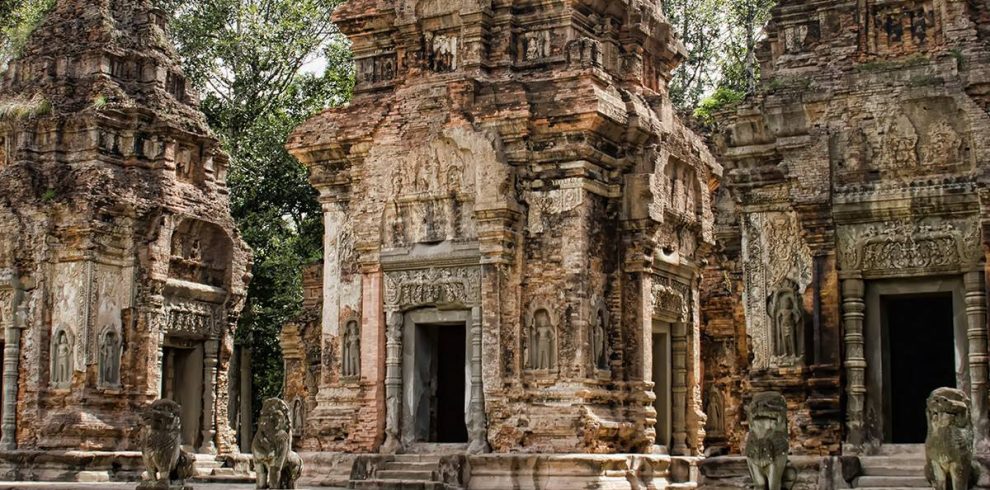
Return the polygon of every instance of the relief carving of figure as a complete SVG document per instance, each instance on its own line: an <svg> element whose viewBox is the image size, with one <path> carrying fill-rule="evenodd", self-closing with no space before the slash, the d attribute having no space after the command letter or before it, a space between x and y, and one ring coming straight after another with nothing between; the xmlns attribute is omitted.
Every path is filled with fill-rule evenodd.
<svg viewBox="0 0 990 490"><path fill-rule="evenodd" d="M59 330L53 343L51 369L51 383L56 386L63 386L67 385L71 382L72 368L72 352L71 341L68 333L64 330Z"/></svg>
<svg viewBox="0 0 990 490"><path fill-rule="evenodd" d="M749 421L749 430L744 451L755 489L760 490L782 490L787 467L789 450L788 435L787 403L783 396L776 392L763 392L755 395L747 410Z"/></svg>
<svg viewBox="0 0 990 490"><path fill-rule="evenodd" d="M886 153L882 164L889 169L903 169L915 167L918 163L918 153L917 149L918 137L917 132L913 124L903 113L888 126L884 145Z"/></svg>
<svg viewBox="0 0 990 490"><path fill-rule="evenodd" d="M264 401L258 424L258 431L252 443L252 448L256 469L256 489L296 489L296 483L302 472L302 461L299 455L291 450L292 444L292 420L289 407L283 400L272 398Z"/></svg>
<svg viewBox="0 0 990 490"><path fill-rule="evenodd" d="M171 490L190 489L184 483L186 479L191 478L194 472L193 464L194 460L190 454L181 449L181 406L172 400L157 400L151 406L144 416L145 424L142 433L142 456L147 471L145 480L136 487L140 490Z"/></svg>
<svg viewBox="0 0 990 490"><path fill-rule="evenodd" d="M118 333L112 329L108 329L101 338L99 361L100 384L105 385L116 386L120 384L121 339Z"/></svg>
<svg viewBox="0 0 990 490"><path fill-rule="evenodd" d="M940 166L958 164L961 160L961 153L962 141L960 137L953 127L946 121L942 120L937 123L932 125L928 132L928 143L925 148L924 161L926 165Z"/></svg>
<svg viewBox="0 0 990 490"><path fill-rule="evenodd" d="M544 309L539 309L534 313L530 328L530 344L529 355L530 353L529 365L530 369L543 370L548 370L555 367L555 330L548 310Z"/></svg>
<svg viewBox="0 0 990 490"><path fill-rule="evenodd" d="M592 336L591 340L593 360L596 368L601 369L608 369L607 338L606 332L607 330L607 322L604 309L600 308L597 313L592 330Z"/></svg>
<svg viewBox="0 0 990 490"><path fill-rule="evenodd" d="M342 375L346 377L354 377L360 375L360 329L357 321L352 320L347 323L344 336L342 354L343 364Z"/></svg>
<svg viewBox="0 0 990 490"><path fill-rule="evenodd" d="M719 435L723 434L725 429L724 414L724 405L723 398L720 391L714 387L709 390L709 394L705 411L707 416L706 429L710 435Z"/></svg>
<svg viewBox="0 0 990 490"><path fill-rule="evenodd" d="M786 287L779 290L772 296L769 311L771 315L773 339L773 352L775 357L786 359L794 359L800 357L802 353L801 344L801 335L803 327L803 315L798 301L798 297L794 289L790 287Z"/></svg>
<svg viewBox="0 0 990 490"><path fill-rule="evenodd" d="M967 490L975 483L980 471L973 458L974 431L972 422L970 400L963 391L951 388L939 388L932 392L927 401L928 434L926 440L926 477L935 490L948 490L951 482L951 490Z"/></svg>

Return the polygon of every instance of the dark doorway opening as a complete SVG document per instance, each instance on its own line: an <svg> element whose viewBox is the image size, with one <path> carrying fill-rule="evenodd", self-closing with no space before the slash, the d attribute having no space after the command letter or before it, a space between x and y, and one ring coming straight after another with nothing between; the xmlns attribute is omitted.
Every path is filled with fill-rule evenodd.
<svg viewBox="0 0 990 490"><path fill-rule="evenodd" d="M926 409L927 396L938 387L956 387L953 300L951 293L926 295L887 296L880 299L883 310L885 392L885 431L887 442L898 444L924 444L927 432Z"/></svg>
<svg viewBox="0 0 990 490"><path fill-rule="evenodd" d="M202 342L189 342L173 340L168 340L169 344L163 347L162 370L162 398L173 400L181 405L182 444L189 450L197 450L202 442L202 435L200 431L203 403L203 385L204 351Z"/></svg>
<svg viewBox="0 0 990 490"><path fill-rule="evenodd" d="M465 375L466 349L466 327L462 324L449 325L419 324L417 328L416 362L419 381L422 390L417 397L420 401L417 411L416 426L417 440L433 443L460 443L467 442L467 431L465 419L465 401L466 379Z"/></svg>
<svg viewBox="0 0 990 490"><path fill-rule="evenodd" d="M466 356L466 328L462 325L447 326L427 325L432 346L435 370L433 374L435 380L433 394L431 401L430 442L443 443L462 443L468 440L465 418L465 400L466 380L465 376Z"/></svg>

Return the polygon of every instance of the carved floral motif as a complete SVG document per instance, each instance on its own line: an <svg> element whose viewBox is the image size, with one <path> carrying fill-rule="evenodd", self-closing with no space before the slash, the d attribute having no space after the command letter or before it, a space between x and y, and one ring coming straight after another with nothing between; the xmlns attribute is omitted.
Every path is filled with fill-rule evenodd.
<svg viewBox="0 0 990 490"><path fill-rule="evenodd" d="M690 317L691 292L689 287L672 280L664 276L654 275L652 290L652 301L654 312L654 316L660 315L664 315L672 317L679 322L687 321Z"/></svg>
<svg viewBox="0 0 990 490"><path fill-rule="evenodd" d="M480 300L480 269L476 267L462 267L460 268L436 268L391 272L385 273L385 304L387 309L395 311L423 305L442 305L459 304L469 306L478 304Z"/></svg>
<svg viewBox="0 0 990 490"><path fill-rule="evenodd" d="M843 230L840 235L840 246L843 269L873 272L895 271L905 269L938 269L953 268L978 261L981 251L979 245L980 230L975 222L965 223L961 229L951 222L928 224L903 221L869 225L864 228Z"/></svg>

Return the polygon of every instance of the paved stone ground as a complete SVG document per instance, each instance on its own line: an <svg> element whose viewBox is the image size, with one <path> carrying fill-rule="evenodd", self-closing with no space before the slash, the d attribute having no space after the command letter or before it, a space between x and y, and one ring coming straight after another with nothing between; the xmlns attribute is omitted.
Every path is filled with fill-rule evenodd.
<svg viewBox="0 0 990 490"><path fill-rule="evenodd" d="M0 482L0 490L83 490L134 490L138 483L59 483L37 482ZM193 490L253 490L256 486L247 483L229 484L213 484L193 483ZM300 486L298 490L346 490L339 488Z"/></svg>

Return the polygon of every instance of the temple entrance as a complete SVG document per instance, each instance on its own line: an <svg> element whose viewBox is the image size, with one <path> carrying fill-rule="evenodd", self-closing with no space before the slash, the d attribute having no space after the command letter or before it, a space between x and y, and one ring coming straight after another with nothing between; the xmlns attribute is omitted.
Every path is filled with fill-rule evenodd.
<svg viewBox="0 0 990 490"><path fill-rule="evenodd" d="M881 296L885 383L884 405L886 442L898 444L924 444L927 430L925 411L927 396L938 387L957 387L955 368L955 339L953 309L953 298L950 292L920 295Z"/></svg>
<svg viewBox="0 0 990 490"><path fill-rule="evenodd" d="M671 357L670 324L658 322L654 324L652 336L652 378L654 382L654 393L656 397L654 401L654 407L657 413L657 421L655 426L656 434L656 444L670 449L672 441L671 418Z"/></svg>
<svg viewBox="0 0 990 490"><path fill-rule="evenodd" d="M404 438L407 443L427 443L458 444L468 442L466 418L469 383L467 356L468 350L466 320L455 321L463 316L462 312L441 312L434 310L422 310L408 314L411 321L405 326L413 345L404 350L404 362L406 399L412 401L407 409L403 427Z"/></svg>
<svg viewBox="0 0 990 490"><path fill-rule="evenodd" d="M166 339L166 344L163 350L162 383L162 398L173 400L181 405L182 441L187 450L195 452L202 444L201 420L203 411L204 347L203 342L186 342L173 339Z"/></svg>

